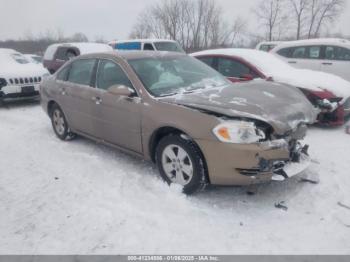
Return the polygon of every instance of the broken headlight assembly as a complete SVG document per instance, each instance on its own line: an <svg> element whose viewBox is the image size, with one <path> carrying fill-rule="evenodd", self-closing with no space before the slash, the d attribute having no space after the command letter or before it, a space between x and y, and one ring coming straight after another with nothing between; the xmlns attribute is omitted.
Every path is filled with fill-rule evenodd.
<svg viewBox="0 0 350 262"><path fill-rule="evenodd" d="M218 139L222 142L226 143L239 144L251 144L259 142L266 139L266 135L264 131L256 126L253 122L243 121L228 121L218 125L218 126L213 129L213 132Z"/></svg>
<svg viewBox="0 0 350 262"><path fill-rule="evenodd" d="M322 110L324 111L331 112L335 111L339 106L339 104L342 100L342 98L331 98L327 99L317 99L316 102L317 106Z"/></svg>

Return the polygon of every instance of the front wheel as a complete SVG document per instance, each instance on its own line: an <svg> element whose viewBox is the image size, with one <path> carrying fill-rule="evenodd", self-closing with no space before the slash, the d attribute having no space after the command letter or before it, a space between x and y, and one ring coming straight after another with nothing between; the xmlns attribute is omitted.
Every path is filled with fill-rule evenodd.
<svg viewBox="0 0 350 262"><path fill-rule="evenodd" d="M183 186L183 192L190 195L204 189L207 184L206 174L206 170L203 157L198 147L190 140L177 135L170 135L162 138L157 147L156 154L156 160L161 177L169 184L175 183Z"/></svg>
<svg viewBox="0 0 350 262"><path fill-rule="evenodd" d="M62 140L69 140L74 138L75 136L70 130L64 114L61 109L56 103L52 108L51 113L51 120L54 131L58 138Z"/></svg>

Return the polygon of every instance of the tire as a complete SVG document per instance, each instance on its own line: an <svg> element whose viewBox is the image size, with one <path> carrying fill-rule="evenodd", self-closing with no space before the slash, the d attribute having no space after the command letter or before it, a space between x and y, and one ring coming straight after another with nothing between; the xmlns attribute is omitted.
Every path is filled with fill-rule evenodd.
<svg viewBox="0 0 350 262"><path fill-rule="evenodd" d="M190 195L200 191L204 189L208 183L204 159L197 145L192 142L191 140L185 139L179 135L170 135L161 139L156 150L156 162L162 179L168 183L169 185L173 183L180 184L183 188L183 193Z"/></svg>
<svg viewBox="0 0 350 262"><path fill-rule="evenodd" d="M76 135L70 131L66 118L63 112L60 107L56 104L54 104L51 109L50 111L50 115L53 129L55 133L58 138L64 141L73 139Z"/></svg>

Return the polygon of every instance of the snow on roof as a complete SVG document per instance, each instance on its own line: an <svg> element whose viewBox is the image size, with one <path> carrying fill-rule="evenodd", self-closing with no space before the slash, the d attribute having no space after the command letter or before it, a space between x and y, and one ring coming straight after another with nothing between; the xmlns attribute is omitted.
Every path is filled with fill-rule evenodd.
<svg viewBox="0 0 350 262"><path fill-rule="evenodd" d="M44 58L45 60L49 60L53 59L53 57L58 47L62 46L63 47L75 47L79 49L80 50L80 54L85 54L102 52L106 52L113 51L113 50L109 45L100 43L91 43L87 42L83 43L79 42L80 43L65 43L53 44L48 47L45 53Z"/></svg>
<svg viewBox="0 0 350 262"><path fill-rule="evenodd" d="M4 48L0 48L0 56L2 54L6 54L6 55L14 53L16 53L18 52L12 49Z"/></svg>
<svg viewBox="0 0 350 262"><path fill-rule="evenodd" d="M334 38L319 38L317 39L311 39L294 41L290 41L282 43L278 48L279 49L283 47L295 46L308 45L322 45L330 44L343 45L350 46L350 41L346 39Z"/></svg>
<svg viewBox="0 0 350 262"><path fill-rule="evenodd" d="M127 40L114 40L109 42L112 43L123 43L140 42L176 42L175 40L165 39L129 39Z"/></svg>
<svg viewBox="0 0 350 262"><path fill-rule="evenodd" d="M42 66L28 61L23 54L11 49L0 49L0 78L26 77L41 76L49 73L43 66Z"/></svg>
<svg viewBox="0 0 350 262"><path fill-rule="evenodd" d="M272 77L274 81L310 90L317 91L327 90L339 97L348 98L350 97L350 83L340 77L330 74L322 72L305 69L296 69L280 59L273 54L257 50L249 49L218 49L216 50L209 50L191 54L192 56L215 55L224 55L237 57L244 60L254 66L259 70L267 77Z"/></svg>

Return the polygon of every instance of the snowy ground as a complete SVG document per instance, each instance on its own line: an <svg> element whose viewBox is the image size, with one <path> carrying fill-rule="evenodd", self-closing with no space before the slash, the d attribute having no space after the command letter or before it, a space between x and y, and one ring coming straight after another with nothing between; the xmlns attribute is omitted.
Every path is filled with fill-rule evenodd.
<svg viewBox="0 0 350 262"><path fill-rule="evenodd" d="M285 182L261 186L255 196L248 196L243 188L212 188L194 197L184 197L176 187L170 188L161 181L153 165L82 138L66 143L59 141L52 132L49 120L37 104L21 104L0 109L0 253L5 254L135 254L175 254L346 254L350 254L350 210L340 206L338 202L350 207L350 136L344 134L343 129L330 129L312 128L307 139L313 158L320 163L312 166L308 172L319 174L321 182L317 185L301 183L297 177ZM275 203L285 201L288 211L275 208Z"/></svg>

